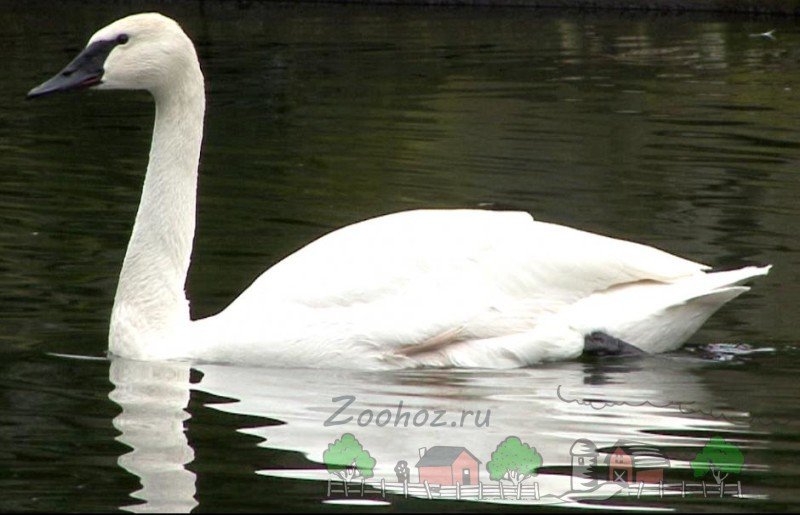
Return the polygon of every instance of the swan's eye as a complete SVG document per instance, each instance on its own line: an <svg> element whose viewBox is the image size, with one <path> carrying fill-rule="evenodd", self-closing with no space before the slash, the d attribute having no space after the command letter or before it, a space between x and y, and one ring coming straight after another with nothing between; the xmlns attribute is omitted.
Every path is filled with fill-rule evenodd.
<svg viewBox="0 0 800 515"><path fill-rule="evenodd" d="M122 45L126 44L129 40L129 36L126 34L121 34L117 36L116 41L118 44Z"/></svg>

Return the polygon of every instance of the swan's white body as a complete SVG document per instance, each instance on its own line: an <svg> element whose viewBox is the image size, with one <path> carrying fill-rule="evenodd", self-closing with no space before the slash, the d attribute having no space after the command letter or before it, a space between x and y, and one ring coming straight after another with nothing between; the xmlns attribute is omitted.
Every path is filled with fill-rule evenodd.
<svg viewBox="0 0 800 515"><path fill-rule="evenodd" d="M347 367L420 366L513 367L580 356L586 335L598 330L652 352L670 351L683 344L718 307L747 290L741 282L768 272L769 267L749 267L728 272L706 273L707 267L646 246L535 221L526 213L473 210L424 210L397 213L354 224L324 236L269 269L221 314L191 322L184 290L194 235L196 186L205 101L203 79L192 43L175 22L158 14L140 14L119 20L96 33L89 42L110 41L124 33L130 40L109 52L100 88L148 89L157 103L154 135L142 198L120 277L111 318L109 346L111 353L135 359L186 359L286 366Z"/></svg>

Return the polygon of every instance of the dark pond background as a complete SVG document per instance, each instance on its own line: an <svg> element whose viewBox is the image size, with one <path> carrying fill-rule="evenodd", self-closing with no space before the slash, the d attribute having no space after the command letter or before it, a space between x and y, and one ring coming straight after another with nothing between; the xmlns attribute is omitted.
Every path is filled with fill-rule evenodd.
<svg viewBox="0 0 800 515"><path fill-rule="evenodd" d="M728 511L800 509L800 419L798 335L800 182L800 32L794 19L473 8L361 6L233 2L160 3L92 2L0 3L0 287L0 510L104 511L109 510L359 510L329 503L321 454L342 432L353 432L378 461L376 473L390 479L397 459L414 464L419 447L465 445L484 462L507 435L518 435L542 453L544 466L538 477L543 494L570 491L571 444L584 437L607 449L620 439L656 446L671 463L666 475L671 481L695 481L690 463L712 436L722 436L742 451L745 466L729 480L741 482L744 496L616 495L608 500L566 499L565 506L609 506ZM265 268L327 231L374 215L420 207L475 207L486 203L530 211L535 217L653 245L715 266L773 263L773 272L712 318L691 343L737 342L776 351L748 361L708 362L687 350L672 355L601 363L586 360L515 371L411 371L388 373L256 369L105 360L107 325L118 272L138 201L148 150L153 107L147 94L91 92L26 103L25 92L66 65L94 31L124 14L150 9L176 17L196 43L207 80L208 103L194 259L187 286L195 317L207 316L223 308ZM331 397L355 395L352 414L403 404L413 410L492 410L490 427L429 428L322 426L338 406ZM389 497L390 508L368 504L368 510L461 511L507 509L511 506ZM559 384L564 398L632 403L599 409L558 399ZM775 40L756 35L775 28Z"/></svg>

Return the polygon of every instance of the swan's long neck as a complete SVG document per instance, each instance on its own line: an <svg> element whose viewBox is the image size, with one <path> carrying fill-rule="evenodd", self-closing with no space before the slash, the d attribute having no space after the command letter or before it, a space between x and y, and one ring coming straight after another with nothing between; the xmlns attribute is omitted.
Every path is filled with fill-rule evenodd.
<svg viewBox="0 0 800 515"><path fill-rule="evenodd" d="M190 262L195 226L197 175L202 136L205 105L203 77L195 56L167 87L153 93L157 105L151 150L140 203L121 272L112 312L108 347L112 353L145 359L179 355L180 336L189 324L189 307L185 292L185 283Z"/></svg>

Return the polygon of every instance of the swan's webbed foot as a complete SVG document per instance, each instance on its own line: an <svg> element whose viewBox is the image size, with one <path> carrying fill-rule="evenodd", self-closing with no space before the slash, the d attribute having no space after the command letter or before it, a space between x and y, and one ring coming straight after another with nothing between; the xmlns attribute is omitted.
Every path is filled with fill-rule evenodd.
<svg viewBox="0 0 800 515"><path fill-rule="evenodd" d="M631 344L602 332L596 331L584 337L584 354L594 356L629 356L644 355L648 353Z"/></svg>

